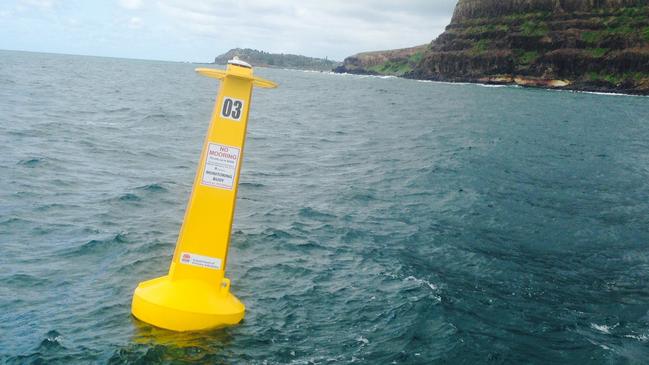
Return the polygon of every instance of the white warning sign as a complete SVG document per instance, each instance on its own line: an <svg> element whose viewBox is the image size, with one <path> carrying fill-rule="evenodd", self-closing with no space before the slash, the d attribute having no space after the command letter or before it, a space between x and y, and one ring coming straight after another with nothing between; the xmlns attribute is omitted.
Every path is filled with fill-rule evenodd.
<svg viewBox="0 0 649 365"><path fill-rule="evenodd" d="M235 147L227 146L214 143L209 143L202 180L203 185L232 190L236 177L237 168L240 155L240 149Z"/></svg>
<svg viewBox="0 0 649 365"><path fill-rule="evenodd" d="M180 256L180 263L188 265L218 270L222 269L221 268L222 261L218 258L209 257L196 254L192 253L182 252Z"/></svg>

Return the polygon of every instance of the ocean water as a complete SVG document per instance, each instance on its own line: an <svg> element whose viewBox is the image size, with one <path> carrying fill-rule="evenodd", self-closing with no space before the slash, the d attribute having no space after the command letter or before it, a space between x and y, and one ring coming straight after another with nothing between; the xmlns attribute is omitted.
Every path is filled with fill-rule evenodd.
<svg viewBox="0 0 649 365"><path fill-rule="evenodd" d="M131 295L138 282L165 274L168 269L218 86L216 81L197 76L189 64L1 51L0 56L0 364L389 364L474 363L589 364L648 363L649 354L649 98L599 95L506 87L498 88L259 68L255 73L280 83L279 90L255 90L228 265L233 291L247 306L246 318L239 326L198 333L175 333L149 327L130 316Z"/></svg>

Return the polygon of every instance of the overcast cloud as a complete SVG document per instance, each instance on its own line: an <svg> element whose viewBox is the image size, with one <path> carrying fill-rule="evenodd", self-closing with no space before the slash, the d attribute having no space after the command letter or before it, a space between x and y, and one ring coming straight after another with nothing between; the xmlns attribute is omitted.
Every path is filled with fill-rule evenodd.
<svg viewBox="0 0 649 365"><path fill-rule="evenodd" d="M66 0L3 0L0 6L0 49L9 49L151 59L209 62L217 55L235 47L246 47L281 53L292 53L340 60L356 52L407 47L427 43L441 33L450 20L456 0L413 0L409 1L365 0L354 1L278 0L235 1L215 0L110 0L100 1Z"/></svg>

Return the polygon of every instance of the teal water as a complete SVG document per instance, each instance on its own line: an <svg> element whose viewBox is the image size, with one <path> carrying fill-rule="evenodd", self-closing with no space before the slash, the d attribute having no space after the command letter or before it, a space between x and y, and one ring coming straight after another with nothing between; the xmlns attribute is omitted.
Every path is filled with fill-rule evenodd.
<svg viewBox="0 0 649 365"><path fill-rule="evenodd" d="M137 282L166 273L190 190L218 84L198 75L186 64L0 51L0 363L15 364L222 364L389 364L474 363L589 364L647 363L649 348L649 98L418 82L409 80L264 69L255 72L282 85L276 90L255 90L228 267L234 293L248 306L244 322L234 328L180 335L152 328L130 317L130 299Z"/></svg>

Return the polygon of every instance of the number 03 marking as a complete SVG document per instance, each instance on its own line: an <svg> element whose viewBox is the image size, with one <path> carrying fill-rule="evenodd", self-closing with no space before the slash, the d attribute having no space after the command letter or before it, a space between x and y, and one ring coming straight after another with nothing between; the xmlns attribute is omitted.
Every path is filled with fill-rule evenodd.
<svg viewBox="0 0 649 365"><path fill-rule="evenodd" d="M242 114L244 105L244 101L243 100L226 97L224 97L222 106L221 111L221 116L225 118L237 121L241 119Z"/></svg>

